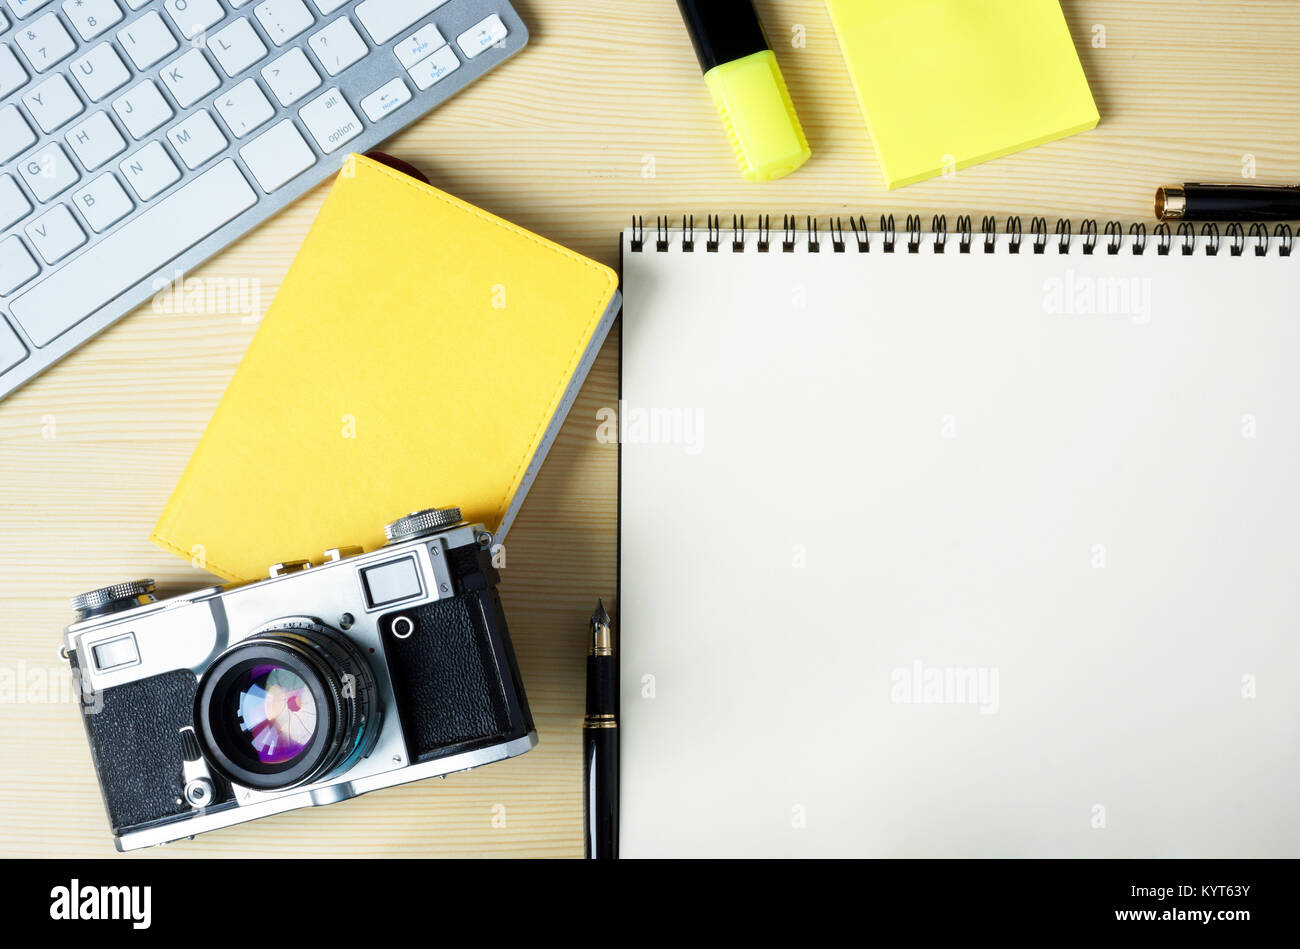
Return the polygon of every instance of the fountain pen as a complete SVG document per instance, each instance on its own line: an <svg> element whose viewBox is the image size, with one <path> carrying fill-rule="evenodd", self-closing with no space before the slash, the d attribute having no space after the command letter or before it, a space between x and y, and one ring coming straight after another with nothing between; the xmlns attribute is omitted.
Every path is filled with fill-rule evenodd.
<svg viewBox="0 0 1300 949"><path fill-rule="evenodd" d="M590 620L591 634L587 662L586 714L583 721L585 855L589 859L618 859L619 752L614 647L611 621L601 600Z"/></svg>
<svg viewBox="0 0 1300 949"><path fill-rule="evenodd" d="M1275 221L1300 220L1300 186L1269 186L1234 184L1211 184L1189 183L1179 187L1171 186L1159 188L1156 193L1155 212L1157 219L1164 221Z"/></svg>

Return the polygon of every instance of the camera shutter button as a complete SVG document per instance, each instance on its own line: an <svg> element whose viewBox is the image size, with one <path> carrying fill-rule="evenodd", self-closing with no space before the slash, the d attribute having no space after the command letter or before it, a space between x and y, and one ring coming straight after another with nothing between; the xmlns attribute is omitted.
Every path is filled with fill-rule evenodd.
<svg viewBox="0 0 1300 949"><path fill-rule="evenodd" d="M432 508L412 513L385 526L385 535L390 543L400 542L440 531L461 522L462 516L460 509L453 507L441 509Z"/></svg>
<svg viewBox="0 0 1300 949"><path fill-rule="evenodd" d="M151 579L140 579L107 586L80 594L72 598L71 602L79 620L95 616L119 611L154 601L155 581Z"/></svg>

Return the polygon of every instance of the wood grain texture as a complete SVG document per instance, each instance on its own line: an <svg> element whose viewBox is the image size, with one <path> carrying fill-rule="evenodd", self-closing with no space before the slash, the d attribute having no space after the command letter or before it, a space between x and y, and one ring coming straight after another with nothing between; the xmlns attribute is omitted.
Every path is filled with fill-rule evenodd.
<svg viewBox="0 0 1300 949"><path fill-rule="evenodd" d="M740 180L673 4L664 0L515 0L534 35L527 51L387 144L386 150L425 170L434 184L608 264L617 265L617 234L634 213L868 214L992 213L1149 221L1154 186L1188 180L1240 180L1244 154L1254 155L1260 182L1300 181L1300 7L1292 1L1132 3L1127 0L1062 0L1103 118L1095 131L891 193L885 191L824 7L818 0L767 0L759 5L815 153L808 165L789 179L755 187ZM191 276L240 282L256 293L252 313L167 313L148 305L0 404L0 670L23 671L34 684L63 667L55 653L72 593L129 577L151 574L172 590L200 585L207 576L149 544L147 536L324 196L323 186ZM503 593L542 744L513 762L253 823L144 854L148 856L582 855L579 724L582 712L585 620L599 594L612 603L615 590L617 452L595 438L597 409L617 402L617 345L607 343L509 538ZM113 852L81 724L71 704L41 700L32 684L21 702L0 704L0 855L103 856ZM1105 48L1091 45L1096 26L1105 28ZM801 28L807 45L791 44Z"/></svg>

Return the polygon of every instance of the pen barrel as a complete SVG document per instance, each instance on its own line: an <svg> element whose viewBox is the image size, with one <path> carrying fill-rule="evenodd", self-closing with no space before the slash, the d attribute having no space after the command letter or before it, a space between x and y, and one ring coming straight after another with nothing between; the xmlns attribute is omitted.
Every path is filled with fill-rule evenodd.
<svg viewBox="0 0 1300 949"><path fill-rule="evenodd" d="M584 724L583 735L584 767L584 837L586 857L590 859L618 859L618 727L592 727Z"/></svg>
<svg viewBox="0 0 1300 949"><path fill-rule="evenodd" d="M614 668L614 660L612 656L587 656L587 678L586 711L588 715L613 715L616 711Z"/></svg>
<svg viewBox="0 0 1300 949"><path fill-rule="evenodd" d="M1292 187L1208 185L1186 184L1183 189L1186 205L1180 219L1202 221L1286 221L1300 219L1300 188Z"/></svg>

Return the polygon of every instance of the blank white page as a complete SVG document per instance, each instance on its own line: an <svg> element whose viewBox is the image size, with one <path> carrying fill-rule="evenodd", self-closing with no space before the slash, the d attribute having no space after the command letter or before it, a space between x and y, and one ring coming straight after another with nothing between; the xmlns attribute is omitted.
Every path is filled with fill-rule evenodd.
<svg viewBox="0 0 1300 949"><path fill-rule="evenodd" d="M936 254L928 236L917 254L884 254L877 234L869 252L810 252L801 236L793 253L731 250L685 252L675 232L666 251L632 252L624 234L620 503L621 845L624 856L1296 856L1300 849L1300 424L1300 255L1208 254L1105 253L1058 253L1055 237L1042 255L997 248Z"/></svg>

